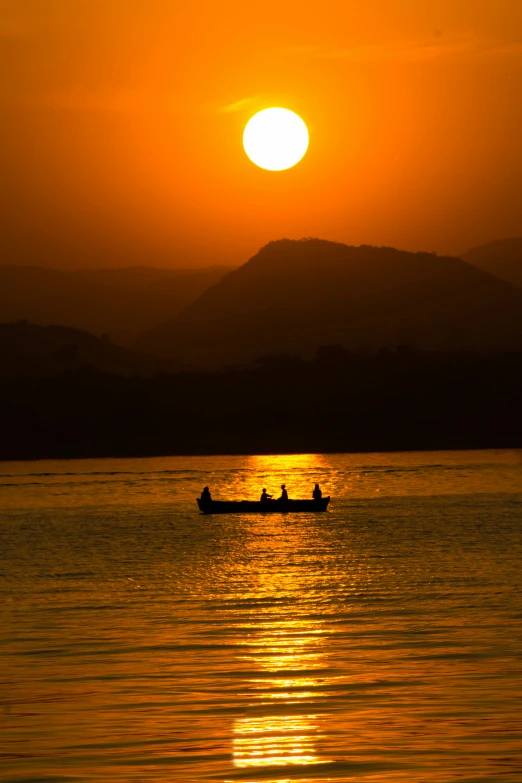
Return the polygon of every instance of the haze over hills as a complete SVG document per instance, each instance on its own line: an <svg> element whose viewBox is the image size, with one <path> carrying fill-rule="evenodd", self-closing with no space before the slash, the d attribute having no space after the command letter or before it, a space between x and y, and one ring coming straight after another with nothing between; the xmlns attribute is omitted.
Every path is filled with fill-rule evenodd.
<svg viewBox="0 0 522 783"><path fill-rule="evenodd" d="M243 266L230 273L176 316L145 334L136 344L139 349L159 355L172 356L207 367L215 367L250 361L267 354L286 352L309 356L321 345L339 344L349 348L375 350L383 346L394 346L405 343L431 349L479 348L485 350L516 347L522 345L522 291L457 258L368 246L354 247L318 239L303 240L281 240L269 243Z"/></svg>
<svg viewBox="0 0 522 783"><path fill-rule="evenodd" d="M220 280L232 267L211 267L203 269L159 269L145 267L65 271L40 267L0 266L0 322L10 322L23 319L42 325L57 324L91 332L98 335L108 334L112 342L128 346L142 333L172 316L192 302L207 288Z"/></svg>
<svg viewBox="0 0 522 783"><path fill-rule="evenodd" d="M150 376L159 372L178 372L189 368L185 365L174 360L160 359L123 348L91 334L79 330L61 326L40 326L20 321L15 323L0 324L0 378L23 376L32 378L53 376L65 370L72 370L87 366L101 372L124 376Z"/></svg>
<svg viewBox="0 0 522 783"><path fill-rule="evenodd" d="M499 240L472 249L462 256L465 261L486 271L522 289L522 237L509 239Z"/></svg>

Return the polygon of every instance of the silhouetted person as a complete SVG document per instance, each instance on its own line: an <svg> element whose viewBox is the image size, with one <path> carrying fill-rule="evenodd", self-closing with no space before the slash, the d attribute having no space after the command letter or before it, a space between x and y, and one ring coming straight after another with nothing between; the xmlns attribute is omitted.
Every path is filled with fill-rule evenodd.
<svg viewBox="0 0 522 783"><path fill-rule="evenodd" d="M205 504L210 503L212 499L210 491L208 486L206 486L202 492L201 495L201 501Z"/></svg>
<svg viewBox="0 0 522 783"><path fill-rule="evenodd" d="M266 488L263 488L260 500L262 503L272 499L272 495L268 494L266 490Z"/></svg>
<svg viewBox="0 0 522 783"><path fill-rule="evenodd" d="M320 488L318 483L316 483L313 492L313 499L317 501L318 501L322 499L322 492Z"/></svg>
<svg viewBox="0 0 522 783"><path fill-rule="evenodd" d="M287 501L288 499L288 495L285 484L284 483L281 487L282 492L280 498L277 500L283 501Z"/></svg>

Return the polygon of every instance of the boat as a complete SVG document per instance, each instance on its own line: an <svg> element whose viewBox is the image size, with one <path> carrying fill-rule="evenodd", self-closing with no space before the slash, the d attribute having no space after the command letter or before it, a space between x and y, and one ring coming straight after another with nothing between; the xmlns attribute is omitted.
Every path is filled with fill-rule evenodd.
<svg viewBox="0 0 522 783"><path fill-rule="evenodd" d="M200 511L205 514L250 513L276 513L299 512L322 512L326 511L330 500L330 496L324 497L319 500L297 499L290 499L283 501L275 499L264 501L220 501L212 500L209 502L205 502L198 498L197 501Z"/></svg>

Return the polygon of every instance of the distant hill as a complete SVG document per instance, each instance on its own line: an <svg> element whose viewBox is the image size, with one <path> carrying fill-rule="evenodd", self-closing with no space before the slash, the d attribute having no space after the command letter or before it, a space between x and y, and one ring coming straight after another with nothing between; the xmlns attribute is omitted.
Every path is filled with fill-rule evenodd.
<svg viewBox="0 0 522 783"><path fill-rule="evenodd" d="M522 289L522 237L509 239L499 240L474 248L466 253L462 257L465 261L490 273Z"/></svg>
<svg viewBox="0 0 522 783"><path fill-rule="evenodd" d="M317 239L299 241L281 240L268 244L243 266L229 274L180 313L144 335L136 344L141 350L213 367L246 362L266 354L286 352L309 356L320 346L338 344L353 348L369 350L406 343L427 348L444 349L514 347L522 344L522 292L504 282L456 258L367 246L353 247Z"/></svg>
<svg viewBox="0 0 522 783"><path fill-rule="evenodd" d="M175 270L139 267L123 269L108 269L65 271L39 267L0 266L0 322L10 322L22 319L43 325L59 324L91 332L99 335L108 334L114 343L129 345L143 332L159 324L188 305L223 277L232 267L214 267L192 270Z"/></svg>
<svg viewBox="0 0 522 783"><path fill-rule="evenodd" d="M469 352L432 352L401 348L362 355L338 348L322 349L311 363L286 356L245 369L204 373L161 374L148 378L131 378L73 368L52 377L13 377L0 382L0 460L103 457L132 457L183 454L310 454L363 451L492 448L522 448L522 351L485 353Z"/></svg>
<svg viewBox="0 0 522 783"><path fill-rule="evenodd" d="M113 345L108 341L82 331L61 326L39 326L22 321L17 323L0 324L0 379L19 375L32 377L51 376L67 369L71 370L87 365L99 371L125 376L149 376L159 372L174 372L187 369L186 365L174 360L163 360Z"/></svg>

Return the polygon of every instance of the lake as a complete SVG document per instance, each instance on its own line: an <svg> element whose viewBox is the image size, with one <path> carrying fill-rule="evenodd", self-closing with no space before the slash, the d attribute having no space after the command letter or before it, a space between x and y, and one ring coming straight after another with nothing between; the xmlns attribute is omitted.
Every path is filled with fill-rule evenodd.
<svg viewBox="0 0 522 783"><path fill-rule="evenodd" d="M0 463L0 780L12 783L79 781L242 781L246 783L314 783L318 781L508 783L522 780L522 451L479 451L345 455L237 456ZM310 497L315 481L333 498L327 514L201 516L194 499L209 484L214 498L257 499L263 486L275 495L284 481L291 497Z"/></svg>

